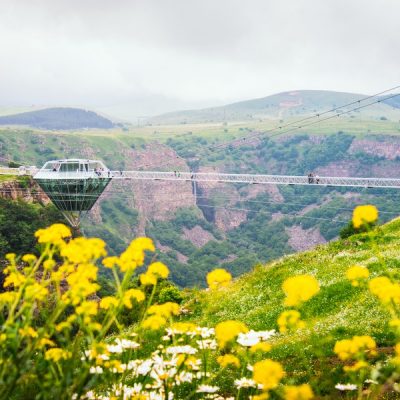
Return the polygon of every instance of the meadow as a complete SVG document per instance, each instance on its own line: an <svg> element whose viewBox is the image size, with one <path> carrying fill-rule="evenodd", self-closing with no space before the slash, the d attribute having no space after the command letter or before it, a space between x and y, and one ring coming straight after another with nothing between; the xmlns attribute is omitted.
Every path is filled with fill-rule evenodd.
<svg viewBox="0 0 400 400"><path fill-rule="evenodd" d="M395 220L381 227L373 227L379 215L375 207L367 205L355 208L352 221L355 228L364 231L349 238L309 252L284 258L265 266L259 266L252 272L233 282L230 273L222 269L216 269L206 275L208 290L187 291L178 299L174 290L166 290L162 296L157 289L170 276L168 267L152 257L155 247L150 238L137 238L118 256L107 256L104 241L94 238L70 238L71 232L65 225L55 224L34 233L41 250L38 254L8 255L3 288L0 298L2 322L0 336L0 398L131 399L268 399L307 400L314 398L339 398L344 393L346 398L369 399L396 398L400 364L400 347L397 343L400 332L400 288L398 271L400 220ZM99 297L98 271L103 268L110 270L114 293ZM128 314L134 315L134 323L124 323Z"/></svg>

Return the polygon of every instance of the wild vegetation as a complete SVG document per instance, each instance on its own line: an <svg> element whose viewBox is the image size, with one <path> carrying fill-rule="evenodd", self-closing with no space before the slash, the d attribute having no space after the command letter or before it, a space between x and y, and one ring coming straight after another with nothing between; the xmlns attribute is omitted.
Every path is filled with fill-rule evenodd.
<svg viewBox="0 0 400 400"><path fill-rule="evenodd" d="M7 255L8 264L5 271L4 292L0 294L2 324L0 330L0 398L61 398L215 399L267 399L308 400L314 398L338 398L341 392L347 392L347 398L378 399L397 394L398 389L400 317L398 307L400 296L397 265L400 223L396 220L381 228L370 229L379 216L374 206L367 205L355 208L352 219L355 229L363 227L365 232L311 252L285 258L270 265L258 267L255 271L233 283L230 272L218 268L206 275L209 290L188 293L180 306L170 290L155 301L157 289L169 276L169 267L152 257L156 248L150 238L137 238L118 256L108 256L102 239L72 238L70 230L62 224L55 224L46 229L39 229L35 234L41 248L41 254ZM108 269L112 277L113 292L97 298L99 268ZM126 326L123 318L128 312L135 316Z"/></svg>

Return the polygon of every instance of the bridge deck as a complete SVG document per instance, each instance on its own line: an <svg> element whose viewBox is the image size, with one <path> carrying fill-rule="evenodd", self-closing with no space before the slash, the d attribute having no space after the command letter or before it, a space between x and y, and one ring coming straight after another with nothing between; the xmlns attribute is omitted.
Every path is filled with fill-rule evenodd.
<svg viewBox="0 0 400 400"><path fill-rule="evenodd" d="M171 172L151 171L103 171L100 177L111 177L112 179L137 180L189 181L204 182L238 183L261 184L292 185L305 185L345 187L386 188L400 189L400 179L390 178L367 178L345 177L329 177L321 176L316 183L316 177L310 184L308 176L265 175L255 174L236 174L214 173ZM0 167L0 175L30 175L34 177L38 170L36 169L6 168ZM57 173L57 179L76 179L80 177L80 172L70 172L66 173ZM48 179L52 179L52 173L49 173Z"/></svg>

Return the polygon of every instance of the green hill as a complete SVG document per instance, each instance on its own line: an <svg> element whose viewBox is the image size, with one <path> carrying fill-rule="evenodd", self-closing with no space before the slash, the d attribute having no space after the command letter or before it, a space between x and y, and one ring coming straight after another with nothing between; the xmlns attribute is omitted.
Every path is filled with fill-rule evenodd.
<svg viewBox="0 0 400 400"><path fill-rule="evenodd" d="M374 234L375 240L370 240L369 234L362 234L315 248L314 250L294 255L287 256L266 265L259 265L251 272L238 279L229 287L216 291L199 291L188 305L192 312L190 319L202 325L214 326L218 322L235 319L244 322L251 328L256 330L277 329L277 318L284 309L282 283L287 277L303 274L314 275L321 285L321 291L300 309L303 318L307 324L307 328L296 333L279 336L272 342L273 346L272 357L281 360L298 382L311 381L314 387L319 389L319 395L330 394L335 398L335 391L332 387L332 382L347 382L342 370L342 364L333 353L334 342L357 335L371 335L376 341L379 347L384 349L394 344L395 337L387 326L389 315L367 289L352 286L345 276L346 270L355 263L368 267L372 277L384 275L398 278L400 235L400 219L396 219L376 230Z"/></svg>
<svg viewBox="0 0 400 400"><path fill-rule="evenodd" d="M114 125L111 121L93 112L76 108L60 108L49 108L41 110L20 113L18 114L0 116L0 125L25 125L36 128L49 129L49 130L56 129L64 130L69 129L95 128L108 129L114 127Z"/></svg>
<svg viewBox="0 0 400 400"><path fill-rule="evenodd" d="M168 113L150 118L149 122L155 124L203 123L230 121L243 121L276 118L296 117L326 111L341 105L352 103L367 97L367 95L341 92L318 90L301 90L275 94L270 96L233 103L223 106L194 110L179 111ZM377 104L357 112L366 115L383 114L393 108L399 108L399 104L396 98L385 100L384 96L381 104ZM349 109L357 107L357 104L346 108ZM377 99L372 99L371 102Z"/></svg>

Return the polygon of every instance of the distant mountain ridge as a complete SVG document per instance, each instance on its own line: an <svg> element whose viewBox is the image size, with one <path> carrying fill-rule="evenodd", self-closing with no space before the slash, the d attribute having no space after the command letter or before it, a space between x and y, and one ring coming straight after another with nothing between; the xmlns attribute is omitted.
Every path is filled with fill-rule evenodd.
<svg viewBox="0 0 400 400"><path fill-rule="evenodd" d="M109 129L114 127L114 123L110 120L101 116L94 112L77 108L61 107L56 107L10 115L0 116L0 125L26 125L31 127L51 130L55 129L64 130L74 129L93 128Z"/></svg>
<svg viewBox="0 0 400 400"><path fill-rule="evenodd" d="M281 118L321 112L346 104L358 101L364 99L367 95L351 93L319 90L300 90L298 91L283 92L265 97L232 103L225 106L213 107L203 109L178 111L164 114L153 117L149 119L149 123L160 124L203 123L209 122L228 121L239 121L252 120L262 118ZM371 108L379 110L391 107L400 108L400 96L391 99L385 100L385 96L381 96L382 104L373 105ZM375 101L371 98L371 102Z"/></svg>

